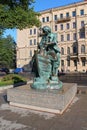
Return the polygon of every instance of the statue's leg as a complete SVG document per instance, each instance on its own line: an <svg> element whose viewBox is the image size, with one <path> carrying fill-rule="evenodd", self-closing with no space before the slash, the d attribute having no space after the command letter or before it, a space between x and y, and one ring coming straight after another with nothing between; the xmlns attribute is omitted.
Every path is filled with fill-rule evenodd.
<svg viewBox="0 0 87 130"><path fill-rule="evenodd" d="M55 76L56 75L56 71L55 64L56 63L52 62L52 75Z"/></svg>
<svg viewBox="0 0 87 130"><path fill-rule="evenodd" d="M53 75L57 76L55 75L57 75L58 67L57 68L55 64L57 63L54 63L53 68Z"/></svg>

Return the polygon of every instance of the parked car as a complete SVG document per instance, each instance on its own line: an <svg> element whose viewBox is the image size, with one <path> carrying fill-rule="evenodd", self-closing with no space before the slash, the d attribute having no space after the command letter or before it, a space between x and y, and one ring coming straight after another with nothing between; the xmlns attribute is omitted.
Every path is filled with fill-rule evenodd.
<svg viewBox="0 0 87 130"><path fill-rule="evenodd" d="M6 68L0 68L0 72L6 72L4 73L9 74L9 72L10 72L8 68L4 67Z"/></svg>
<svg viewBox="0 0 87 130"><path fill-rule="evenodd" d="M22 68L17 68L12 72L16 74L23 73L24 69Z"/></svg>

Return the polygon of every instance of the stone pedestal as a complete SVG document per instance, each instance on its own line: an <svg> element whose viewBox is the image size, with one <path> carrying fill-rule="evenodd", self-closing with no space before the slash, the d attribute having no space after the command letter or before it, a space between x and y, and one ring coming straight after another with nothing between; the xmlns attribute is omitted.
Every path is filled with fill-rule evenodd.
<svg viewBox="0 0 87 130"><path fill-rule="evenodd" d="M10 89L8 89L7 94L7 100L9 101L10 105L14 105L15 106L27 108L36 110L49 112L53 113L57 113L62 114L66 109L69 105L75 96L77 91L77 84L64 83L62 88L58 90L38 90L40 91L32 89L31 88L29 85L25 85L23 86Z"/></svg>

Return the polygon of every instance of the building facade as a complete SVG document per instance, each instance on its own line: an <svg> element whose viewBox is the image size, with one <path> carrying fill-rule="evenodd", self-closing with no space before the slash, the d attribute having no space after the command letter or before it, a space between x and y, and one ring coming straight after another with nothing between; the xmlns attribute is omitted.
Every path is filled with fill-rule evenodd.
<svg viewBox="0 0 87 130"><path fill-rule="evenodd" d="M81 71L79 72L86 71L87 69L87 1L83 1L81 2L80 2L64 6L50 9L46 10L40 12L41 16L40 14L39 18L42 24L42 28L43 26L47 26L51 27L52 32L56 33L58 37L58 45L61 51L61 62L59 70L70 71L70 72L77 71ZM34 27L32 28L20 30L17 30L17 67L24 67L24 68L29 70L30 68L30 62L35 50L37 50L37 43L41 42L38 36L38 28Z"/></svg>

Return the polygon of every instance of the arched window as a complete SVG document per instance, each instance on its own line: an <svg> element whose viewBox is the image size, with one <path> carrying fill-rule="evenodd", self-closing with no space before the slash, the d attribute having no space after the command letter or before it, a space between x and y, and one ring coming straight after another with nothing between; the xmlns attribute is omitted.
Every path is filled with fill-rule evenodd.
<svg viewBox="0 0 87 130"><path fill-rule="evenodd" d="M81 53L85 53L85 45L81 45Z"/></svg>
<svg viewBox="0 0 87 130"><path fill-rule="evenodd" d="M64 55L64 48L62 46L61 50L61 54Z"/></svg>
<svg viewBox="0 0 87 130"><path fill-rule="evenodd" d="M67 50L67 54L70 54L70 47L68 47Z"/></svg>

